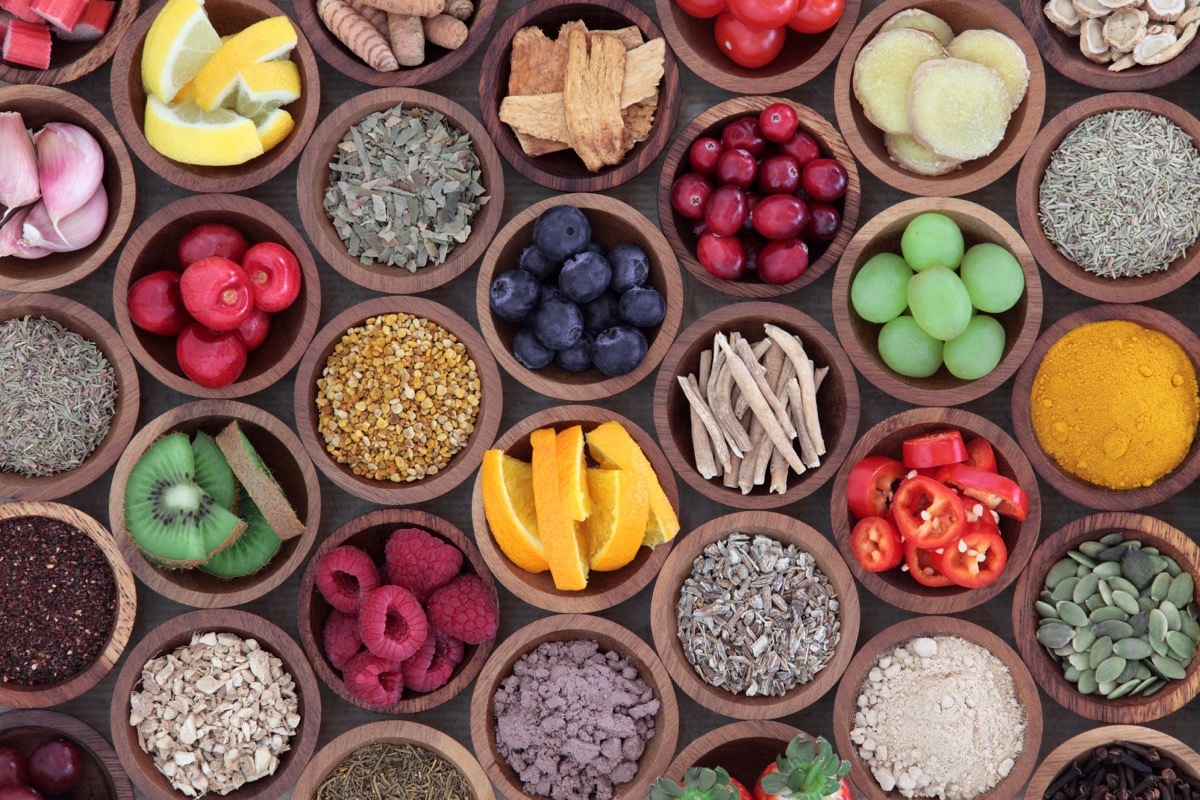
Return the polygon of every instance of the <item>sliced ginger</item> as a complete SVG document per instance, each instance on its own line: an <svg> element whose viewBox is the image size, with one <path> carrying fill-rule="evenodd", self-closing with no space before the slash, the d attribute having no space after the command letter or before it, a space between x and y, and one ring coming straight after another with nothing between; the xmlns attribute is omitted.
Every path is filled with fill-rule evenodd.
<svg viewBox="0 0 1200 800"><path fill-rule="evenodd" d="M877 35L860 53L855 63L853 78L853 90L868 119L887 134L910 134L907 106L910 83L917 69L926 62L945 57L945 51L936 38L930 34L914 28L899 28Z"/></svg>
<svg viewBox="0 0 1200 800"><path fill-rule="evenodd" d="M1004 82L1010 96L1010 109L1015 110L1022 101L1028 86L1030 74L1025 53L1015 41L999 31L987 29L962 31L946 48L952 57L969 61L989 67L997 72Z"/></svg>
<svg viewBox="0 0 1200 800"><path fill-rule="evenodd" d="M913 75L908 96L908 121L914 138L923 146L941 156L965 161L986 156L994 151L1003 140L1011 113L1010 96L1004 82L995 70L974 62L953 58L922 62Z"/></svg>
<svg viewBox="0 0 1200 800"><path fill-rule="evenodd" d="M942 46L948 46L955 37L951 27L939 17L927 11L916 8L910 8L899 12L888 19L880 29L881 33L901 28L912 28L924 31L935 37Z"/></svg>
<svg viewBox="0 0 1200 800"><path fill-rule="evenodd" d="M885 134L885 144L891 159L905 169L916 174L928 176L938 176L947 174L960 168L962 163L960 160L943 157L927 149L912 137L907 135Z"/></svg>

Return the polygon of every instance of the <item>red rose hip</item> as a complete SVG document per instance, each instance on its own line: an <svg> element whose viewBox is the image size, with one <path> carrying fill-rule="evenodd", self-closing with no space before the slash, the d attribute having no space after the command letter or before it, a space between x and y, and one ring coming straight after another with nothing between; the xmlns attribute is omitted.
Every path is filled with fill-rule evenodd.
<svg viewBox="0 0 1200 800"><path fill-rule="evenodd" d="M248 276L239 264L222 257L215 256L196 262L185 269L181 277L180 286L184 306L196 321L215 331L232 331L241 325L254 307L253 292Z"/></svg>
<svg viewBox="0 0 1200 800"><path fill-rule="evenodd" d="M721 144L717 139L710 137L702 137L694 142L689 149L689 162L692 170L706 176L715 175L718 160L723 151Z"/></svg>
<svg viewBox="0 0 1200 800"><path fill-rule="evenodd" d="M302 278L300 265L294 254L284 246L273 242L263 242L251 246L240 262L252 288L255 308L271 313L280 312L289 307L299 296Z"/></svg>
<svg viewBox="0 0 1200 800"><path fill-rule="evenodd" d="M770 241L757 256L757 273L762 280L768 283L780 285L789 283L800 277L808 267L808 246L798 239Z"/></svg>
<svg viewBox="0 0 1200 800"><path fill-rule="evenodd" d="M241 336L235 331L218 332L210 330L198 323L192 323L183 330L176 341L176 356L181 369L190 380L205 388L219 388L232 384L239 378L245 367L247 359L247 348Z"/></svg>
<svg viewBox="0 0 1200 800"><path fill-rule="evenodd" d="M740 238L735 236L719 237L710 232L705 232L700 236L697 247L697 259L712 276L725 280L735 280L742 275L746 267L746 253Z"/></svg>
<svg viewBox="0 0 1200 800"><path fill-rule="evenodd" d="M137 281L130 287L127 297L127 308L131 321L138 327L150 333L165 336L175 336L192 320L184 306L180 289L181 273L173 270L161 270L148 274Z"/></svg>
<svg viewBox="0 0 1200 800"><path fill-rule="evenodd" d="M716 177L719 185L731 185L743 190L749 189L754 183L757 175L758 165L754 156L746 150L740 149L726 150L719 158Z"/></svg>
<svg viewBox="0 0 1200 800"><path fill-rule="evenodd" d="M29 762L30 779L34 787L44 794L55 795L63 794L73 788L78 781L82 772L83 762L82 752L75 743L62 738L55 738L45 742L32 753Z"/></svg>
<svg viewBox="0 0 1200 800"><path fill-rule="evenodd" d="M748 213L748 204L745 193L735 186L727 185L719 188L711 194L705 213L705 221L710 232L720 236L732 236L740 230Z"/></svg>
<svg viewBox="0 0 1200 800"><path fill-rule="evenodd" d="M842 197L845 193L848 183L848 174L845 168L839 163L831 159L820 158L810 162L804 166L801 178L801 186L807 195L814 200L831 203Z"/></svg>
<svg viewBox="0 0 1200 800"><path fill-rule="evenodd" d="M756 207L752 216L753 227L760 234L769 239L777 240L790 239L798 236L808 222L809 213L806 203L795 196L779 194L764 198Z"/></svg>
<svg viewBox="0 0 1200 800"><path fill-rule="evenodd" d="M673 208L681 215L689 219L699 219L703 218L713 187L708 179L697 173L687 173L673 183L671 198Z"/></svg>
<svg viewBox="0 0 1200 800"><path fill-rule="evenodd" d="M179 268L183 269L194 263L209 257L219 256L239 263L249 246L243 234L234 227L221 223L205 223L193 229L180 240L178 247Z"/></svg>
<svg viewBox="0 0 1200 800"><path fill-rule="evenodd" d="M787 141L796 132L798 125L798 117L796 111L791 105L784 103L773 103L762 111L759 118L759 127L766 139L771 142L780 143Z"/></svg>

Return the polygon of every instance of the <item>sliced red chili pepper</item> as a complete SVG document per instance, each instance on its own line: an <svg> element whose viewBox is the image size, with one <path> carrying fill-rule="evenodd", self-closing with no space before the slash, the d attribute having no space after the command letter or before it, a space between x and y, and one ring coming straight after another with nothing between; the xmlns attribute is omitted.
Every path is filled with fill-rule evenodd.
<svg viewBox="0 0 1200 800"><path fill-rule="evenodd" d="M930 588L941 588L955 585L951 580L939 572L932 564L933 551L919 548L910 540L905 543L905 561L909 574L919 583Z"/></svg>
<svg viewBox="0 0 1200 800"><path fill-rule="evenodd" d="M850 512L858 519L875 516L884 516L891 501L894 490L908 471L901 462L881 455L872 455L862 459L852 468L847 481L847 499Z"/></svg>
<svg viewBox="0 0 1200 800"><path fill-rule="evenodd" d="M933 432L904 441L902 447L902 458L905 465L910 468L926 468L961 462L967 459L966 446L959 431L950 429Z"/></svg>
<svg viewBox="0 0 1200 800"><path fill-rule="evenodd" d="M966 443L967 457L964 464L987 472L998 473L998 465L992 445L986 439L976 438Z"/></svg>
<svg viewBox="0 0 1200 800"><path fill-rule="evenodd" d="M1007 549L998 527L991 523L981 520L968 524L963 536L956 542L944 547L941 553L933 551L932 567L958 585L967 588L979 588L989 585L999 578L1007 562Z"/></svg>
<svg viewBox="0 0 1200 800"><path fill-rule="evenodd" d="M851 534L851 551L860 566L870 572L882 572L898 566L903 560L903 546L898 532L890 521L882 517L873 516L861 519L856 525Z"/></svg>
<svg viewBox="0 0 1200 800"><path fill-rule="evenodd" d="M919 475L901 483L894 496L892 505L898 529L906 542L925 549L935 549L955 540L961 535L965 522L965 512L961 498L946 486L928 477Z"/></svg>
<svg viewBox="0 0 1200 800"><path fill-rule="evenodd" d="M978 500L988 509L996 511L999 515L1024 520L1028 514L1029 498L1017 483L1006 477L961 464L945 465L939 472L937 479L948 486L954 487L960 490L964 496Z"/></svg>

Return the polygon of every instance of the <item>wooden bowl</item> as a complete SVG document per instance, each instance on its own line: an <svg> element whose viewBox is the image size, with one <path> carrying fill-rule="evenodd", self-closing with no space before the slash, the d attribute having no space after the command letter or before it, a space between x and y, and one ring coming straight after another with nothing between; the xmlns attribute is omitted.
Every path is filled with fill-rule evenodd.
<svg viewBox="0 0 1200 800"><path fill-rule="evenodd" d="M73 42L53 37L50 68L46 70L38 70L0 62L0 82L52 86L72 82L93 72L111 59L124 36L136 17L141 0L117 3L107 30L99 40L88 42Z"/></svg>
<svg viewBox="0 0 1200 800"><path fill-rule="evenodd" d="M1016 194L1017 217L1023 234L1037 262L1055 281L1069 289L1096 300L1109 303L1138 303L1158 298L1184 285L1200 272L1200 257L1194 247L1173 262L1168 269L1139 277L1112 279L1089 273L1061 253L1045 234L1039 215L1039 191L1052 155L1065 138L1081 123L1092 116L1116 110L1143 110L1169 119L1185 131L1200 148L1200 121L1181 107L1155 96L1131 92L1099 94L1072 105L1051 119L1033 141L1019 171ZM1200 60L1200 47L1190 57L1189 49L1164 67L1189 58L1194 63Z"/></svg>
<svg viewBox="0 0 1200 800"><path fill-rule="evenodd" d="M38 710L9 711L0 716L0 745L17 749L28 758L36 748L46 741L59 737L67 738L77 744L84 754L81 774L76 787L65 797L92 800L134 800L133 788L112 747L102 734L76 718L59 712Z"/></svg>
<svg viewBox="0 0 1200 800"><path fill-rule="evenodd" d="M115 619L106 646L87 669L62 682L41 686L19 686L5 683L0 685L0 707L21 708L45 708L73 700L91 689L105 677L121 657L133 630L137 607L137 592L132 573L108 530L94 518L70 506L51 502L24 501L0 504L0 521L28 516L45 517L63 522L76 528L92 540L103 553L112 571L116 597ZM0 714L0 722L9 717ZM0 744L4 743L0 733Z"/></svg>
<svg viewBox="0 0 1200 800"><path fill-rule="evenodd" d="M184 605L199 608L227 608L250 602L265 595L282 584L300 567L316 540L321 518L321 495L316 473L296 434L281 420L258 408L239 402L206 400L189 403L170 410L148 423L133 439L116 467L109 496L109 516L119 547L142 583L160 595ZM237 579L217 578L198 569L173 570L157 566L144 556L125 527L125 489L131 471L148 448L164 435L181 432L191 436L200 430L214 437L235 419L279 483L305 527L303 535L285 541L273 559L259 572Z"/></svg>
<svg viewBox="0 0 1200 800"><path fill-rule="evenodd" d="M534 204L518 214L495 237L484 256L476 288L476 308L481 330L494 355L507 372L525 386L543 395L567 401L591 401L613 396L631 388L652 372L660 363L678 332L684 303L682 279L672 248L655 225L635 208L621 201L600 194L579 193L553 197ZM560 205L572 205L584 211L592 227L594 237L609 247L628 242L638 245L647 255L651 263L651 274L648 283L666 299L666 316L658 326L646 332L649 348L641 364L627 375L608 377L595 368L574 374L553 363L540 370L532 370L521 365L512 354L512 340L523 325L504 321L490 308L490 288L493 278L516 267L521 251L532 242L533 225L538 216L548 209Z"/></svg>
<svg viewBox="0 0 1200 800"><path fill-rule="evenodd" d="M1033 381L1049 349L1070 331L1089 323L1112 320L1126 320L1170 336L1185 352L1200 375L1200 338L1186 325L1164 312L1142 305L1090 305L1063 317L1044 331L1034 345L1029 357L1019 370L1012 390L1011 417L1017 440L1038 475L1066 497L1091 509L1107 511L1129 511L1163 502L1191 485L1200 475L1200 447L1194 439L1186 457L1174 471L1149 487L1123 491L1112 490L1083 480L1064 470L1042 447L1034 431L1029 408Z"/></svg>
<svg viewBox="0 0 1200 800"><path fill-rule="evenodd" d="M650 613L655 647L673 679L691 698L709 710L735 719L758 720L779 718L797 713L823 697L838 681L854 653L860 621L859 601L854 581L841 555L822 534L804 522L782 514L759 511L745 511L712 519L685 537L667 559L655 584ZM796 687L783 696L748 696L710 685L701 678L687 659L677 632L676 609L683 584L691 575L694 560L703 555L705 548L737 532L753 535L762 534L811 554L819 570L826 575L840 603L838 617L841 624L841 639L830 662L807 683Z"/></svg>
<svg viewBox="0 0 1200 800"><path fill-rule="evenodd" d="M115 329L90 308L60 296L49 294L15 294L0 297L0 321L27 316L44 317L58 322L69 330L93 342L113 367L117 390L116 409L107 434L91 454L75 469L49 476L31 477L9 472L0 472L0 496L26 500L52 500L74 493L95 481L118 459L131 437L137 421L140 400L138 376L134 360Z"/></svg>
<svg viewBox="0 0 1200 800"><path fill-rule="evenodd" d="M316 60L303 32L297 28L297 43L289 58L300 70L302 90L300 99L284 107L295 120L295 127L285 139L266 153L241 165L217 167L185 164L166 158L151 147L143 132L147 96L141 81L141 63L146 33L167 0L160 0L139 17L129 30L125 43L115 56L110 78L113 111L122 135L142 162L162 178L186 190L194 192L239 192L263 184L281 172L299 156L316 125L320 104L320 80ZM208 16L217 33L223 35L234 34L254 23L270 17L283 15L282 10L268 0L210 0L204 5Z"/></svg>
<svg viewBox="0 0 1200 800"><path fill-rule="evenodd" d="M323 642L324 627L332 608L316 587L317 568L322 559L334 548L344 545L355 546L367 552L378 565L385 562L385 546L393 531L399 528L418 527L457 547L464 555L464 570L478 576L491 593L498 608L499 602L493 578L473 541L458 528L443 518L415 509L383 509L357 517L344 524L323 540L304 572L297 595L297 614L300 644L319 678L343 700L372 712L391 715L414 714L430 710L457 696L479 674L495 642L494 638L480 645L467 645L464 657L447 684L432 692L424 693L407 690L399 703L390 706L370 704L359 699L347 690L341 675L326 659ZM339 759L320 770L314 780L318 784Z"/></svg>
<svg viewBox="0 0 1200 800"><path fill-rule="evenodd" d="M839 339L854 365L875 386L902 401L916 405L956 405L980 398L1003 384L1025 361L1037 336L1042 317L1043 295L1037 264L1021 236L1001 217L983 206L956 198L915 198L890 207L865 224L852 239L835 274L832 299L833 317ZM1015 305L1003 314L991 314L1005 330L1005 348L1001 361L991 373L972 382L956 378L943 366L932 377L910 378L890 370L879 354L878 335L883 326L865 321L855 312L850 301L850 289L857 272L871 257L884 252L900 254L900 241L905 228L914 217L927 212L937 212L952 218L963 231L966 246L987 242L1001 245L1010 251L1021 265L1025 280L1025 292Z"/></svg>
<svg viewBox="0 0 1200 800"><path fill-rule="evenodd" d="M301 158L296 190L299 213L306 232L321 256L347 279L369 289L390 294L418 293L443 285L464 272L479 258L499 227L504 208L505 186L502 166L495 148L483 127L468 109L440 95L416 89L389 88L363 93L338 106L322 121ZM446 261L440 265L423 267L414 273L404 268L378 264L365 265L349 255L323 206L329 173L328 165L334 158L338 144L350 128L372 113L389 109L401 103L439 112L451 123L470 136L482 173L481 182L491 199L473 216L471 233L467 240L448 253ZM495 2L486 2L479 7L494 9ZM293 0L298 5L310 0Z"/></svg>
<svg viewBox="0 0 1200 800"><path fill-rule="evenodd" d="M529 26L540 26L547 36L555 37L561 25L574 20L583 20L590 30L608 30L637 25L647 42L664 35L651 17L627 0L590 0L581 2L558 0L532 0L522 5L503 23L485 51L479 85L479 109L487 130L499 151L513 168L533 182L561 193L606 191L631 180L649 168L665 148L678 116L681 100L681 85L679 68L671 48L667 48L654 123L648 138L634 147L619 164L591 174L572 150L537 157L526 156L509 125L499 120L500 104L506 95L510 71L511 43L519 29Z"/></svg>
<svg viewBox="0 0 1200 800"><path fill-rule="evenodd" d="M319 18L313 0L292 0L296 20L315 51L325 62L344 75L360 82L379 87L406 87L419 86L439 80L461 68L475 53L490 33L498 6L496 2L478 2L473 16L467 21L468 37L458 49L450 51L425 42L425 63L416 67L402 67L392 72L380 72L369 66L333 35Z"/></svg>
<svg viewBox="0 0 1200 800"><path fill-rule="evenodd" d="M265 389L287 375L299 361L316 331L321 305L320 277L317 265L303 237L278 211L258 201L233 194L192 195L165 205L139 226L122 252L113 281L112 305L118 328L138 363L165 385L181 393L203 398L224 399L243 397ZM192 381L180 368L176 354L176 337L161 336L144 331L132 322L126 302L131 284L154 271L179 268L176 254L179 241L191 230L202 223L224 223L239 229L251 243L279 242L297 256L303 277L300 297L288 309L271 315L271 329L265 344L248 355L246 367L236 382L220 388L206 388Z"/></svg>
<svg viewBox="0 0 1200 800"><path fill-rule="evenodd" d="M869 672L881 656L917 637L953 636L967 640L990 652L1005 665L1013 680L1016 697L1027 718L1023 748L1010 772L989 791L978 796L975 800L1007 800L1018 796L1037 763L1043 728L1043 714L1036 684L1018 655L1005 641L987 629L959 618L936 616L920 616L892 625L864 644L849 665L837 691L833 712L835 741L839 755L851 762L850 779L867 800L901 800L900 791L884 792L873 777L869 768L850 739L859 694Z"/></svg>
<svg viewBox="0 0 1200 800"><path fill-rule="evenodd" d="M456 487L481 465L484 452L492 445L499 427L503 404L503 392L499 370L479 333L465 320L446 307L421 298L403 296L374 298L354 305L331 320L318 332L300 364L295 381L294 410L296 427L301 440L315 464L333 482L347 492L371 502L387 505L408 505L430 500ZM319 430L315 402L316 386L329 356L347 330L379 315L403 312L429 319L456 336L466 348L478 371L482 396L474 430L466 447L459 451L448 466L429 477L409 483L394 483L357 476L347 465L336 463L326 450L324 439Z"/></svg>
<svg viewBox="0 0 1200 800"><path fill-rule="evenodd" d="M414 722L395 720L387 720L359 726L338 737L320 749L301 775L292 796L296 800L315 800L318 790L340 764L357 750L365 746L383 742L399 745L414 745L428 750L452 764L463 776L476 800L496 800L493 788L478 761L463 745L440 730Z"/></svg>
<svg viewBox="0 0 1200 800"><path fill-rule="evenodd" d="M785 751L789 743L797 736L812 737L797 728L777 721L749 720L727 724L710 731L687 745L673 760L664 777L677 781L682 780L687 768L696 767L715 769L722 767L749 789L753 789L764 767Z"/></svg>
<svg viewBox="0 0 1200 800"><path fill-rule="evenodd" d="M177 800L181 795L155 767L153 759L140 749L136 729L129 725L131 693L140 687L143 667L150 659L188 645L194 633L216 632L234 634L244 639L254 638L265 651L279 658L295 683L301 723L290 741L291 749L280 757L280 765L275 774L247 784L236 792L237 800L276 800L292 789L315 750L322 718L319 685L300 648L287 633L263 617L231 609L207 609L189 612L170 619L148 633L129 655L119 674L113 691L109 722L117 755L141 796L154 800Z"/></svg>
<svg viewBox="0 0 1200 800"><path fill-rule="evenodd" d="M759 96L733 98L713 106L690 122L674 140L665 160L658 190L658 216L666 237L690 274L702 283L725 294L750 298L771 298L794 292L816 281L838 261L853 235L861 207L861 185L855 160L842 137L832 125L812 109L785 98ZM822 154L839 162L847 170L848 182L845 196L834 204L842 215L842 225L831 242L811 246L810 264L801 276L790 283L780 285L763 282L754 272L747 272L740 280L730 281L716 278L701 265L696 256L698 237L693 233L692 222L676 213L671 201L671 190L676 179L691 171L688 159L691 146L697 139L707 136L720 137L720 132L726 123L742 117L756 116L772 103L787 103L794 108L800 121L800 129L810 133L821 147ZM661 0L681 14L674 0ZM796 38L798 34L791 33L788 38Z"/></svg>
<svg viewBox="0 0 1200 800"><path fill-rule="evenodd" d="M850 569L868 591L891 605L916 613L937 614L958 613L980 605L1002 593L1024 571L1037 543L1042 511L1038 481L1026 455L1007 433L985 418L959 409L947 408L919 408L899 413L882 421L863 435L847 456L833 484L830 514L834 536L842 552L850 552L850 538L855 522L848 508L846 498L849 474L860 460L869 455L879 454L900 460L902 441L937 430L957 429L966 441L980 436L990 442L995 453L999 473L1015 481L1029 497L1029 508L1024 522L1001 516L999 527L1008 551L1007 565L999 578L988 586L976 589L957 587L932 588L921 585L908 574L897 569L876 573L866 571L853 559L847 559Z"/></svg>
<svg viewBox="0 0 1200 800"><path fill-rule="evenodd" d="M1085 731L1069 739L1051 751L1037 768L1029 782L1025 795L1030 800L1043 800L1047 790L1071 764L1090 755L1094 749L1119 741L1134 743L1153 748L1171 758L1182 772L1194 778L1200 776L1196 765L1200 763L1200 756L1192 748L1175 738L1159 731L1135 725L1106 725Z"/></svg>
<svg viewBox="0 0 1200 800"><path fill-rule="evenodd" d="M106 117L95 107L71 92L45 86L8 86L0 89L0 111L20 111L26 127L36 131L48 122L68 122L84 128L96 139L104 156L104 174L102 184L106 191L109 205L108 221L100 236L92 245L74 252L51 254L39 259L29 260L12 256L0 257L0 290L19 292L49 291L77 282L99 268L118 247L128 231L135 207L136 187L133 168L126 145ZM120 4L113 21L115 27L121 14L135 12L137 0ZM16 79L4 77L4 72L13 68L0 66L0 81Z"/></svg>
<svg viewBox="0 0 1200 800"><path fill-rule="evenodd" d="M1046 90L1045 75L1037 46L1020 19L1005 6L995 0L887 0L862 19L848 41L838 62L835 80L834 106L840 128L853 153L871 173L890 186L911 194L929 196L955 196L969 193L993 183L1019 162L1039 129L1044 111ZM873 39L883 24L896 13L911 8L919 8L939 16L956 32L971 29L994 29L1012 38L1025 53L1030 75L1028 88L1020 106L1013 112L1003 141L989 156L967 162L958 170L942 176L923 176L907 171L891 160L884 143L884 133L868 121L853 92L852 79L855 61L866 44Z"/></svg>
<svg viewBox="0 0 1200 800"><path fill-rule="evenodd" d="M654 0L657 14L672 49L690 70L707 82L736 94L755 94L785 92L808 82L825 70L837 57L850 36L859 16L861 0L846 0L841 18L831 29L819 34L801 34L787 28L784 48L780 55L768 65L755 69L739 66L721 52L714 35L714 20L690 17L674 0Z"/></svg>
<svg viewBox="0 0 1200 800"><path fill-rule="evenodd" d="M633 561L622 569L611 572L591 572L586 589L578 591L561 591L556 589L550 572L529 573L514 564L501 550L493 537L485 515L481 473L476 479L472 499L472 525L476 533L476 544L493 575L512 593L529 604L558 613L587 613L611 608L635 595L651 582L659 572L673 545L670 541L653 548L641 547ZM564 405L541 410L516 424L496 440L494 447L517 459L530 462L532 451L528 436L535 430L549 426L560 432L578 423L587 433L608 420L620 423L641 449L656 473L659 482L677 515L680 508L678 490L667 459L649 434L624 416L604 408L581 405Z"/></svg>
<svg viewBox="0 0 1200 800"><path fill-rule="evenodd" d="M627 658L661 703L661 707L655 716L656 735L647 742L634 779L620 787L620 796L628 798L644 797L653 783L666 772L675 750L679 725L679 711L671 682L665 667L651 648L633 632L615 623L595 616L580 614L563 614L539 619L514 632L500 644L486 664L477 682L471 701L470 729L473 748L490 780L509 800L545 800L539 796L523 792L521 780L500 754L495 741L496 721L492 700L501 682L510 675L513 663L545 642L586 640L598 642L602 650L612 650Z"/></svg>
<svg viewBox="0 0 1200 800"><path fill-rule="evenodd" d="M1048 696L1066 709L1085 718L1105 723L1134 724L1155 720L1181 708L1200 692L1200 661L1192 660L1185 679L1172 681L1151 697L1126 697L1110 701L1098 695L1082 695L1063 676L1063 668L1036 639L1038 620L1034 605L1043 589L1049 569L1080 543L1098 538L1110 532L1120 531L1148 546L1153 546L1174 559L1200 583L1200 547L1186 534L1165 522L1149 516L1124 512L1091 514L1070 522L1042 541L1015 587L1012 611L1012 622L1016 645L1038 684Z"/></svg>
<svg viewBox="0 0 1200 800"><path fill-rule="evenodd" d="M706 497L729 506L748 509L770 509L785 506L814 493L832 477L849 450L857 431L860 413L859 389L854 371L836 339L814 319L790 306L774 303L754 302L728 305L710 312L685 329L666 356L656 378L654 414L656 432L671 465L687 484ZM820 467L798 476L791 472L787 491L782 494L770 493L766 485L756 487L744 496L738 488L725 486L721 478L706 479L696 470L691 434L689 405L677 380L677 376L698 375L700 352L711 349L715 333L737 331L753 342L764 338L764 323L772 323L800 337L806 352L818 367L827 365L830 370L816 399L828 453L822 458Z"/></svg>

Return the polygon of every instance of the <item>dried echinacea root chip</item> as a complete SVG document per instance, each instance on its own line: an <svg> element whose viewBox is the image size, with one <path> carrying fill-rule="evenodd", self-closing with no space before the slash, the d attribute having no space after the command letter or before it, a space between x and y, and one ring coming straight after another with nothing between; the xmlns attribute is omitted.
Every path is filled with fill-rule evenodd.
<svg viewBox="0 0 1200 800"><path fill-rule="evenodd" d="M914 138L925 147L941 156L965 161L986 156L994 151L1003 140L1010 116L1010 95L998 73L989 67L959 59L940 59L922 64L914 74L909 92L908 117Z"/></svg>
<svg viewBox="0 0 1200 800"><path fill-rule="evenodd" d="M907 101L910 83L917 68L927 61L944 57L945 51L937 39L924 31L913 28L898 28L876 36L861 52L856 59L853 75L853 91L869 121L886 133L899 134L910 134L907 110Z"/></svg>

